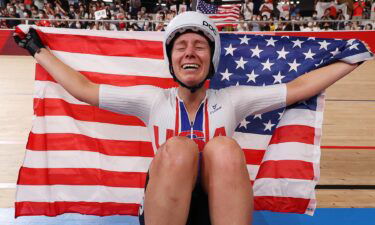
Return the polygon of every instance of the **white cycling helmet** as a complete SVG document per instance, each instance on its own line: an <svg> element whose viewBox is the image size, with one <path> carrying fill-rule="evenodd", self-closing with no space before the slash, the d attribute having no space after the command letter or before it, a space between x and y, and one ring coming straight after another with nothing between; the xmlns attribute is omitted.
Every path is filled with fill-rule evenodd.
<svg viewBox="0 0 375 225"><path fill-rule="evenodd" d="M175 80L183 86L189 89L193 92L200 88L206 80L211 78L218 69L219 62L221 49L220 38L219 32L214 22L205 15L201 13L192 11L188 11L180 14L170 21L168 25L164 34L164 40L163 45L165 62L169 68L171 73ZM206 37L210 44L211 48L211 57L212 63L210 67L212 68L204 81L196 86L190 87L184 84L177 79L173 71L171 64L171 53L173 42L179 35L184 33L188 31L196 32L202 34Z"/></svg>

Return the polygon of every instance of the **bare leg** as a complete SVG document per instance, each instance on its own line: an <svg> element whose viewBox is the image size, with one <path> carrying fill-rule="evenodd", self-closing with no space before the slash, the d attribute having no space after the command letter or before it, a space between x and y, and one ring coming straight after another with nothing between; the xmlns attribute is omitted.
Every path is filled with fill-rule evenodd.
<svg viewBox="0 0 375 225"><path fill-rule="evenodd" d="M185 137L173 137L160 147L150 167L149 180L145 195L145 202L144 206L145 214L145 225L185 225L186 223L189 211L192 191L195 186L198 168L198 149L196 143Z"/></svg>
<svg viewBox="0 0 375 225"><path fill-rule="evenodd" d="M206 144L203 152L202 177L204 189L208 194L210 215L211 221L213 225L248 225L252 223L253 199L252 189L244 155L242 150L235 140L228 137L216 137Z"/></svg>

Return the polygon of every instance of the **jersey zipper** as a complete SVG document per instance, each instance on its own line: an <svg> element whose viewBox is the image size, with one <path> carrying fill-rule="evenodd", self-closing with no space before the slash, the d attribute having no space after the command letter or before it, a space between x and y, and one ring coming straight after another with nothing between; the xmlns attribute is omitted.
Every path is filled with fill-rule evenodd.
<svg viewBox="0 0 375 225"><path fill-rule="evenodd" d="M195 120L197 113L202 105L203 103L204 105L204 101L202 101L195 113L194 118L194 120L191 120L188 112L186 108L184 102L183 105L186 112L187 113L191 128L190 131L191 131L190 135L191 133L191 139L193 136L193 129L195 121Z"/></svg>

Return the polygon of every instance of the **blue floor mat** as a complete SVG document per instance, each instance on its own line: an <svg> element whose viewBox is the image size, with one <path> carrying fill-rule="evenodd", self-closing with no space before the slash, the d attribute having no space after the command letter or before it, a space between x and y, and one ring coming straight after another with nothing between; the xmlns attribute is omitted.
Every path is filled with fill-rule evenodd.
<svg viewBox="0 0 375 225"><path fill-rule="evenodd" d="M342 208L338 209L326 208L319 208L316 211L314 216L291 214L275 213L263 211L256 211L254 214L253 225L375 225L375 209L371 208ZM17 219L14 219L14 209L10 208L3 209L0 209L0 225L121 225L138 225L138 218L130 216L114 216L102 217L73 214L65 214L60 216L54 217L35 216L31 217L21 217Z"/></svg>

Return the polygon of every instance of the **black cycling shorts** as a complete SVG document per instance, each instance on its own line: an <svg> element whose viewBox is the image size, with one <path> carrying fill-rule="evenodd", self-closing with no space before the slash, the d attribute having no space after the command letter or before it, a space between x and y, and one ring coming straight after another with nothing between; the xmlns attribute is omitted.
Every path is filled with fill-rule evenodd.
<svg viewBox="0 0 375 225"><path fill-rule="evenodd" d="M201 180L200 171L201 154L200 153L199 164L198 175L196 184L192 193L190 208L188 218L186 225L211 225L209 214L208 201L208 197L204 190L202 186ZM145 217L144 210L139 217L139 219L140 225L145 225L144 219ZM147 173L145 190L146 190L149 178L149 173L148 175Z"/></svg>

